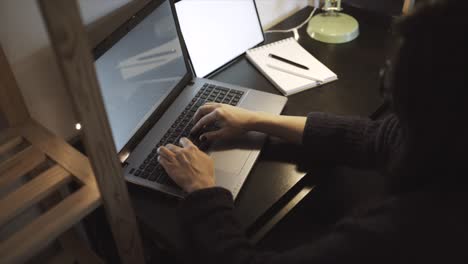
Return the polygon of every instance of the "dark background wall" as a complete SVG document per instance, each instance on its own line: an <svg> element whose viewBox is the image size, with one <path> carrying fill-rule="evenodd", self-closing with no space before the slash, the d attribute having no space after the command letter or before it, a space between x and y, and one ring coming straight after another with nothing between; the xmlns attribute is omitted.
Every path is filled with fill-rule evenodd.
<svg viewBox="0 0 468 264"><path fill-rule="evenodd" d="M1 131L6 128L6 121L1 113L0 114L0 131Z"/></svg>
<svg viewBox="0 0 468 264"><path fill-rule="evenodd" d="M364 8L376 11L376 12L389 14L393 15L397 15L401 14L401 11L403 6L404 0L343 0L343 4L344 3L358 7Z"/></svg>

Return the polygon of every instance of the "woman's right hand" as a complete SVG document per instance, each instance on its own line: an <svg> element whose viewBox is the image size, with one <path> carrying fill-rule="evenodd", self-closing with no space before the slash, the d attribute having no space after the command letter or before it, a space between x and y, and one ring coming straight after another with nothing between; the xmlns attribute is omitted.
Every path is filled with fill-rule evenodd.
<svg viewBox="0 0 468 264"><path fill-rule="evenodd" d="M204 128L212 126L217 126L219 130L205 132L200 135L200 141L208 141L208 142L222 138L231 138L249 131L249 127L253 123L257 113L255 112L225 104L215 103L210 102L200 107L195 114L193 120L196 123L192 129L192 134L196 134L203 130Z"/></svg>

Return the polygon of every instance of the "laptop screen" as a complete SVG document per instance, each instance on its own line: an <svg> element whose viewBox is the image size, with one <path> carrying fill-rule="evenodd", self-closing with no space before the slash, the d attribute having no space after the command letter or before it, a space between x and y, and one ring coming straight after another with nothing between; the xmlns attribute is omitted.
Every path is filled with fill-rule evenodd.
<svg viewBox="0 0 468 264"><path fill-rule="evenodd" d="M264 37L254 0L222 0L224 1L215 0L193 1L185 0L176 3L177 14L186 45L188 50L194 71L197 77L206 77L218 69L239 56L249 49L264 41Z"/></svg>
<svg viewBox="0 0 468 264"><path fill-rule="evenodd" d="M146 17L115 44L97 59L95 63L97 73L105 106L117 151L121 151L133 136L164 100L176 87L188 72L179 39L175 20L172 11L170 1L164 1Z"/></svg>

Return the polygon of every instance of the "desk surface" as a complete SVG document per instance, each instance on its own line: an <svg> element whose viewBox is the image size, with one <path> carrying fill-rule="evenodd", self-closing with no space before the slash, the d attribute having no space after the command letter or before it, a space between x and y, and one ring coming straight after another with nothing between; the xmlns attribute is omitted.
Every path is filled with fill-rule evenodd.
<svg viewBox="0 0 468 264"><path fill-rule="evenodd" d="M391 36L390 31L391 18L376 15L370 12L353 8L347 7L346 12L354 16L360 23L360 36L355 40L349 43L337 45L321 43L311 39L306 35L304 26L300 32L299 43L318 59L326 65L338 75L340 80L290 96L283 114L290 115L303 116L312 111L321 111L347 115L369 116L377 109L382 102L378 89L379 85L379 70L384 61L387 41ZM306 173L298 171L295 162L285 156L291 154L286 151L279 152L277 143L269 141L266 145L262 153L244 185L236 201L236 208L235 213L242 225L251 233L258 227L260 220L265 213L274 209L281 199L285 199ZM179 234L175 209L177 205L177 201L157 192L134 186L129 186L130 191L137 217L147 228L146 232L150 232L159 240L169 246L177 246ZM212 78L213 79L276 94L280 94L268 80L248 62L245 58L241 57ZM303 21L310 14L311 8L305 8L276 26L275 28L288 28L296 25ZM291 34L275 33L266 35L268 43L291 36Z"/></svg>

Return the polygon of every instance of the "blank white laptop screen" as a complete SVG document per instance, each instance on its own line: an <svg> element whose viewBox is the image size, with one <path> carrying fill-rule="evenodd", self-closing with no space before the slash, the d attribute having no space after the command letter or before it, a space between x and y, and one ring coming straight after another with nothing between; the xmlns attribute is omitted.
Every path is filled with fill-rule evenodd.
<svg viewBox="0 0 468 264"><path fill-rule="evenodd" d="M176 3L176 9L181 29L192 63L196 76L202 78L206 76L242 54L249 49L264 41L262 29L258 16L254 0L184 0Z"/></svg>

